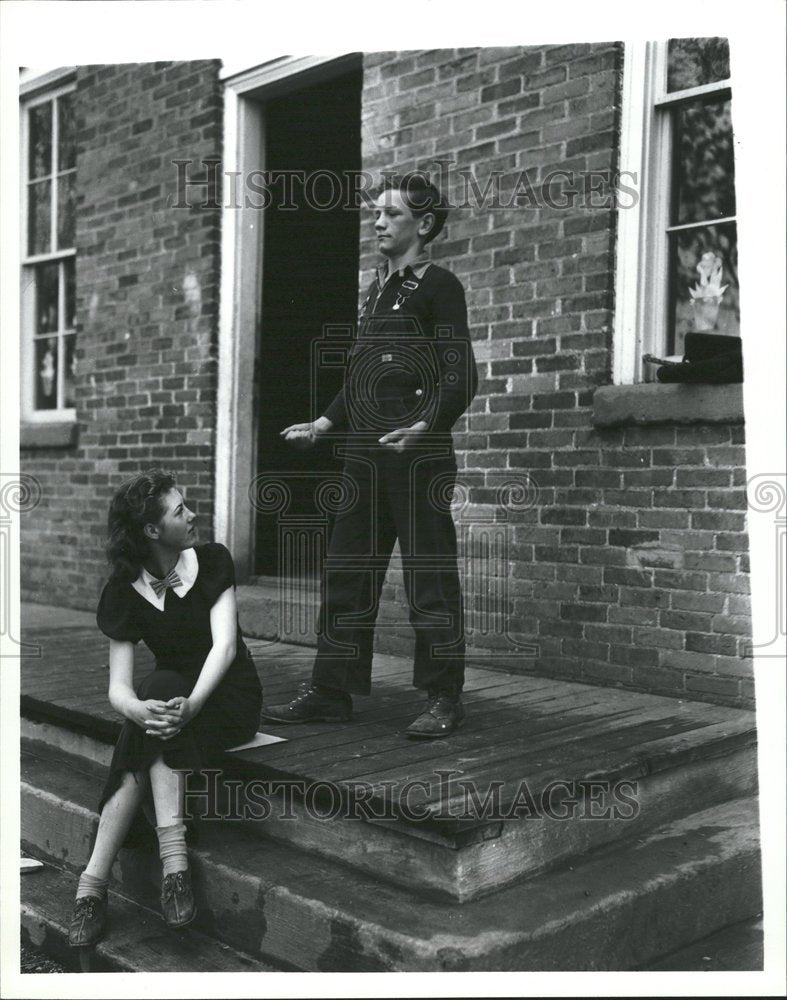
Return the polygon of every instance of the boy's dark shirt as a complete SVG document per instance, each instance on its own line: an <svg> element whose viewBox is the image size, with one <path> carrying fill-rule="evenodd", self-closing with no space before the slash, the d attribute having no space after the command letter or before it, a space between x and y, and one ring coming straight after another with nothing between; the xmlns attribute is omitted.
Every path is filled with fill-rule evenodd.
<svg viewBox="0 0 787 1000"><path fill-rule="evenodd" d="M384 432L425 420L429 437L445 438L474 397L479 382L467 324L467 312L463 287L454 274L434 264L414 263L395 273L383 284L380 274L372 283L362 309L357 339L352 347L344 385L324 413L337 431Z"/></svg>

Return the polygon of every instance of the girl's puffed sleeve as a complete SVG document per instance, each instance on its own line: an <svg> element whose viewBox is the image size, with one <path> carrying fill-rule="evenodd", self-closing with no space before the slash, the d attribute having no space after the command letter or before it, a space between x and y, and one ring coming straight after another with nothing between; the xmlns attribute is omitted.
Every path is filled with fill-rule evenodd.
<svg viewBox="0 0 787 1000"><path fill-rule="evenodd" d="M130 597L130 586L122 584L115 580L110 580L103 589L98 606L96 618L98 626L102 632L110 638L121 641L139 642L141 638L138 626L134 620Z"/></svg>
<svg viewBox="0 0 787 1000"><path fill-rule="evenodd" d="M219 543L209 543L199 549L199 571L197 583L208 602L212 606L222 593L230 587L235 587L235 572L233 560L229 552L225 546Z"/></svg>

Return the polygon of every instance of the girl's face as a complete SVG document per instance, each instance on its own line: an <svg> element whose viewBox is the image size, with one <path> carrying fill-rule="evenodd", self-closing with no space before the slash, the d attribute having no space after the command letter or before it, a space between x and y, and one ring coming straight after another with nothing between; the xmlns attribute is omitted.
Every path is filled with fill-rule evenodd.
<svg viewBox="0 0 787 1000"><path fill-rule="evenodd" d="M146 525L146 533L150 539L174 551L179 551L192 547L195 543L197 535L194 523L196 516L186 505L183 497L178 489L173 488L161 496L163 513L157 524Z"/></svg>

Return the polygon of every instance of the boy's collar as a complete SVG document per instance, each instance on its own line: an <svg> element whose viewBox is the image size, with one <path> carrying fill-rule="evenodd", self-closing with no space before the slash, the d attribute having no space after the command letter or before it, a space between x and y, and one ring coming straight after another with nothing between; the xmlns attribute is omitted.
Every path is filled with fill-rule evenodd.
<svg viewBox="0 0 787 1000"><path fill-rule="evenodd" d="M430 259L426 253L421 253L415 258L389 274L388 269L389 262L386 257L377 268L377 282L380 289L388 279L395 274L404 278L409 269L419 281L430 264Z"/></svg>

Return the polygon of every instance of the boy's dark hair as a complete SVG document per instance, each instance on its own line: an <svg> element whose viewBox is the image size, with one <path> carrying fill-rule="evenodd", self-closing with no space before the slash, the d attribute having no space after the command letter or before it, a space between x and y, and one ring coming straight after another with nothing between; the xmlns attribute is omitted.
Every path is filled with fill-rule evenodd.
<svg viewBox="0 0 787 1000"><path fill-rule="evenodd" d="M412 172L404 174L385 174L377 194L390 190L398 190L413 215L418 218L430 213L434 215L435 220L430 231L426 236L424 242L429 243L443 230L448 214L448 205L435 185L431 183L427 174L419 172Z"/></svg>

